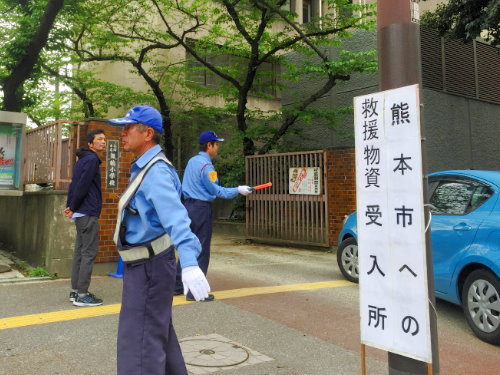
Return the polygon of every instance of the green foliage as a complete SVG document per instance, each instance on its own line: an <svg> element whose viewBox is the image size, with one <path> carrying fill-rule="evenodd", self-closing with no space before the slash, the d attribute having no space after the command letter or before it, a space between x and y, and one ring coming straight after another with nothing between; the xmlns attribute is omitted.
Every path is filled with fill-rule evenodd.
<svg viewBox="0 0 500 375"><path fill-rule="evenodd" d="M16 268L21 272L27 272L29 266L26 262L22 261L20 261L20 262L16 264Z"/></svg>
<svg viewBox="0 0 500 375"><path fill-rule="evenodd" d="M29 277L46 277L48 276L54 278L55 276L50 273L45 267L36 267L29 270Z"/></svg>
<svg viewBox="0 0 500 375"><path fill-rule="evenodd" d="M281 109L280 95L291 83L316 80L320 90L327 82L326 92L340 80L346 80L354 73L371 73L377 68L375 52L355 52L342 50L343 41L356 31L374 28L374 5L353 5L347 0L327 0L324 15L303 24L296 14L285 9L283 0L86 0L67 0L32 76L25 84L24 110L39 124L55 118L104 117L114 108L124 109L138 103L148 103L166 110L176 133L183 140L183 150L196 149L197 136L201 130L214 129L227 137L216 164L224 184L233 185L241 183L244 177L244 156L266 148L272 151L282 149L280 138L288 132L298 132L300 127L319 122L334 130L347 109L317 110L313 104L320 96L302 95L294 104ZM34 23L47 0L26 0L27 11L14 0L0 0L0 11L14 5L15 11L2 19L9 26L1 31L3 40L0 44L0 77L6 74L25 47ZM69 87L72 91L55 93L48 88L57 83ZM302 56L299 63L286 58L293 54ZM332 49L339 51L336 57L332 57ZM181 158L184 162L188 156L183 154Z"/></svg>
<svg viewBox="0 0 500 375"><path fill-rule="evenodd" d="M442 34L447 34L454 38L461 39L465 42L469 42L478 37L480 37L489 42L496 47L500 47L500 4L498 0L449 0L447 3L439 4L436 11L424 13L421 20L421 25L438 31Z"/></svg>

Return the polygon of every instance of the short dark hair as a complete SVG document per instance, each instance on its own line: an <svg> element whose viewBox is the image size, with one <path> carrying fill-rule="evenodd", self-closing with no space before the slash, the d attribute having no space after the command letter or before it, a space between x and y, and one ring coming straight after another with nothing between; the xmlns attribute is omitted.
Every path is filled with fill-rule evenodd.
<svg viewBox="0 0 500 375"><path fill-rule="evenodd" d="M104 134L104 130L100 129L94 129L96 130L92 130L87 134L86 138L87 144L90 143L92 143L96 135L100 134Z"/></svg>
<svg viewBox="0 0 500 375"><path fill-rule="evenodd" d="M216 143L218 142L216 141L209 141L204 143L199 146L199 150L203 152L206 152L208 147L208 144L212 144L212 146Z"/></svg>

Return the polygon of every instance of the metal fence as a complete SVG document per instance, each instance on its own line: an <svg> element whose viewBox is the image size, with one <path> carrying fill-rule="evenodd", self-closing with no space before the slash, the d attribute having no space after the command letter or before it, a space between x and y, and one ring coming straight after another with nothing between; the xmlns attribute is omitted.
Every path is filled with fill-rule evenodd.
<svg viewBox="0 0 500 375"><path fill-rule="evenodd" d="M272 240L288 243L322 246L329 246L328 233L328 205L326 184L325 151L312 151L306 152L246 156L246 180L249 185L253 186L267 182L273 182L273 187L257 191L247 197L246 220L247 234L249 238ZM321 190L320 195L297 195L289 193L289 168L296 167L320 167L322 172Z"/></svg>
<svg viewBox="0 0 500 375"><path fill-rule="evenodd" d="M448 93L500 104L500 54L496 47L480 41L475 41L465 44L458 40L454 40L441 37L434 31L426 29L421 29L422 78L424 87L440 90Z"/></svg>
<svg viewBox="0 0 500 375"><path fill-rule="evenodd" d="M71 180L71 175L72 167L75 161L75 148L79 141L80 127L82 123L71 121L60 120L53 123L48 124L26 131L25 171L24 184L53 184L54 189L59 190L66 189Z"/></svg>

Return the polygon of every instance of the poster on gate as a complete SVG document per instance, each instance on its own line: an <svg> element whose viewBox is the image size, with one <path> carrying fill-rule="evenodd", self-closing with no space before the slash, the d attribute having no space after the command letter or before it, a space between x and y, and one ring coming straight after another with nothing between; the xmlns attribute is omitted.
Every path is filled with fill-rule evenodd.
<svg viewBox="0 0 500 375"><path fill-rule="evenodd" d="M357 217L360 296L361 343L429 363L432 361L427 277L423 197L419 97L418 84L354 98L355 122Z"/></svg>
<svg viewBox="0 0 500 375"><path fill-rule="evenodd" d="M321 167L290 167L289 170L289 194L316 195L321 195Z"/></svg>
<svg viewBox="0 0 500 375"><path fill-rule="evenodd" d="M20 113L0 111L0 195L18 195L22 194L23 185L22 174L22 145L26 115Z"/></svg>
<svg viewBox="0 0 500 375"><path fill-rule="evenodd" d="M13 186L14 184L15 170L14 172L16 154L16 150L17 140L16 135L12 128L9 124L0 124L0 185L5 186Z"/></svg>

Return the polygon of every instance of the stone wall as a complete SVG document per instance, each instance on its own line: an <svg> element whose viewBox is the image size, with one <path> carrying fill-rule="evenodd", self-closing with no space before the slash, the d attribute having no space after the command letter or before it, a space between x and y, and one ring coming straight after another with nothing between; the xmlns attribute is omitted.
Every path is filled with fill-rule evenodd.
<svg viewBox="0 0 500 375"><path fill-rule="evenodd" d="M41 191L39 192L25 192L23 196L17 197L0 196L0 240L3 248L10 251L17 257L25 261L32 266L44 266L51 272L63 277L68 276L70 271L75 233L75 229L70 220L63 217L62 212L65 207L66 191Z"/></svg>

